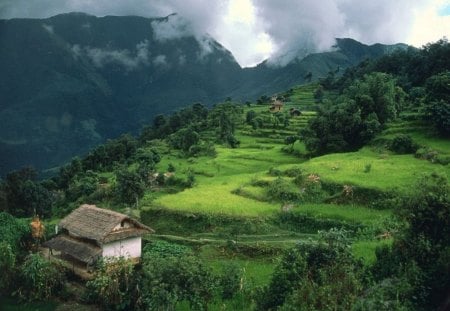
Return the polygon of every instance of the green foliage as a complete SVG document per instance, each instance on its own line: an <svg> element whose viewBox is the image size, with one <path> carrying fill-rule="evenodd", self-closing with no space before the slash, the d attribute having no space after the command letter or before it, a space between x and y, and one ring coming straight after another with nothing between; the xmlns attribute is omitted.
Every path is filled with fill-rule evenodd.
<svg viewBox="0 0 450 311"><path fill-rule="evenodd" d="M300 244L296 247L285 252L280 262L276 267L269 285L260 291L257 297L257 310L263 310L274 309L282 305L285 310L308 310L312 309L339 310L349 310L362 290L359 267L351 256L347 234L344 230L333 229L329 231L321 233L320 243L314 244Z"/></svg>
<svg viewBox="0 0 450 311"><path fill-rule="evenodd" d="M154 257L147 256L143 263L143 288L142 295L143 301L147 308L151 310L173 310L177 304L183 301L187 301L191 309L198 310L206 310L208 303L212 300L214 292L217 286L217 282L208 268L198 259L192 256L188 256L174 257L170 256Z"/></svg>
<svg viewBox="0 0 450 311"><path fill-rule="evenodd" d="M436 307L442 303L447 294L444 289L449 287L450 273L448 266L445 262L449 259L450 249L450 222L450 188L446 178L435 173L421 179L410 196L405 198L401 208L398 212L398 217L406 224L401 234L394 242L392 248L382 248L377 251L377 260L373 268L379 278L391 278L406 279L412 286L409 297L414 304L421 306Z"/></svg>
<svg viewBox="0 0 450 311"><path fill-rule="evenodd" d="M191 254L191 250L187 247L182 245L171 243L163 241L152 241L145 246L143 250L143 257L145 261L149 261L156 257L180 257Z"/></svg>
<svg viewBox="0 0 450 311"><path fill-rule="evenodd" d="M373 138L376 134L380 132L382 126L389 120L394 119L402 108L404 93L401 89L396 87L394 79L390 76L386 74L374 72L363 77L363 79L354 81L349 87L344 90L344 94L339 97L336 104L321 109L318 113L317 117L310 120L307 127L300 132L301 139L304 141L307 148L312 154L323 154L329 152L339 152L358 149Z"/></svg>
<svg viewBox="0 0 450 311"><path fill-rule="evenodd" d="M14 254L19 254L20 251L24 251L26 249L26 245L31 239L31 231L30 226L27 220L23 219L18 219L9 214L4 212L0 212L0 234L2 241L8 244Z"/></svg>
<svg viewBox="0 0 450 311"><path fill-rule="evenodd" d="M405 154L414 153L418 150L418 146L409 135L404 135L400 134L402 135L396 135L392 140L390 143L389 148L392 151L398 154Z"/></svg>
<svg viewBox="0 0 450 311"><path fill-rule="evenodd" d="M240 289L242 283L241 281L243 276L242 269L238 265L233 263L230 263L222 267L222 271L221 276L219 280L219 285L221 289L221 295L223 299L229 299L233 298Z"/></svg>
<svg viewBox="0 0 450 311"><path fill-rule="evenodd" d="M16 270L16 256L11 246L5 241L0 241L0 271L3 271L0 275L0 295L9 294L9 291L14 287L12 286Z"/></svg>
<svg viewBox="0 0 450 311"><path fill-rule="evenodd" d="M64 276L62 270L62 268L55 263L51 262L44 258L39 254L29 254L20 268L20 275L21 285L18 292L21 298L28 300L46 300L59 292L64 287Z"/></svg>
<svg viewBox="0 0 450 311"><path fill-rule="evenodd" d="M116 188L117 198L122 202L128 204L137 204L139 199L143 196L145 189L145 184L141 177L138 173L133 171L129 171L126 169L122 169L116 173Z"/></svg>
<svg viewBox="0 0 450 311"><path fill-rule="evenodd" d="M30 217L36 214L43 216L49 216L53 202L53 196L40 182L36 181L37 173L34 169L29 167L16 171L14 171L6 175L6 178L3 186L5 190L7 203L6 211L15 216L22 217Z"/></svg>
<svg viewBox="0 0 450 311"><path fill-rule="evenodd" d="M86 294L89 301L97 303L102 306L105 310L123 310L138 309L140 306L140 301L138 295L138 277L134 272L132 262L126 259L121 257L122 258L110 259L106 261L101 261L97 264L97 268L95 272L94 279L86 283Z"/></svg>
<svg viewBox="0 0 450 311"><path fill-rule="evenodd" d="M447 136L450 135L450 71L446 71L439 74L431 76L426 82L426 90L427 94L426 99L426 107L428 115L428 119L438 130L442 134Z"/></svg>

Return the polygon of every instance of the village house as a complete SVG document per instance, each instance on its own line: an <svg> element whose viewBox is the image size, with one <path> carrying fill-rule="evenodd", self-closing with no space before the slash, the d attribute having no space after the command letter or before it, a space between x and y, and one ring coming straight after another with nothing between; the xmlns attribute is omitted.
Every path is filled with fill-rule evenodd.
<svg viewBox="0 0 450 311"><path fill-rule="evenodd" d="M128 216L117 212L85 204L76 209L61 221L58 226L58 235L42 245L49 248L51 253L57 251L60 258L86 268L90 267L96 261L101 258L125 257L138 262L141 256L141 241L142 235L155 231Z"/></svg>
<svg viewBox="0 0 450 311"><path fill-rule="evenodd" d="M276 101L272 102L271 106L269 107L269 111L272 112L278 112L282 111L283 106L284 106L283 102L282 102L278 100L274 100Z"/></svg>

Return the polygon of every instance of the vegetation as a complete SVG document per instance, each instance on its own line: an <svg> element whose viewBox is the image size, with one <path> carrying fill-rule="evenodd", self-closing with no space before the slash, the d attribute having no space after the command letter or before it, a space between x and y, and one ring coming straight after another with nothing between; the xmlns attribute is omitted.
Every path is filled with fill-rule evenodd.
<svg viewBox="0 0 450 311"><path fill-rule="evenodd" d="M449 45L444 40L420 49L395 52L376 61L368 61L338 76L338 71L333 71L318 83L295 87L275 97L284 102L282 111L270 112L270 96L261 97L256 103L240 104L229 99L209 109L197 103L168 115L160 115L136 137L123 135L97 147L81 158L75 158L50 179L38 180L34 171L28 168L9 173L0 186L0 266L5 272L0 277L0 295L19 298L23 301L60 299L79 300L110 310L160 310L165 309L222 310L417 310L445 308L450 278L448 267L450 247L450 193L449 182L450 144L445 134L448 68L441 54ZM132 214L157 232L144 238L142 263L135 267L124 258L99 262L93 280L81 285L81 292L67 292L74 276L41 256L30 232L30 217L40 214L49 229L80 203L90 203ZM300 115L290 113L291 109L302 111ZM52 235L52 230L47 230L45 239ZM421 70L421 76L415 73L414 68Z"/></svg>

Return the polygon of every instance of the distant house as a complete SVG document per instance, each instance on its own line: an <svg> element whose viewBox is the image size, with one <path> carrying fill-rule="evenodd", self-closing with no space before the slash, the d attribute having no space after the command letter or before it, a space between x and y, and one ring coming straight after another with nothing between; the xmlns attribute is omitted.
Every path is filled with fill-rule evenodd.
<svg viewBox="0 0 450 311"><path fill-rule="evenodd" d="M271 105L269 109L270 112L278 112L282 111L282 109L284 105L281 101L277 100L275 100Z"/></svg>
<svg viewBox="0 0 450 311"><path fill-rule="evenodd" d="M290 108L290 115L294 117L295 116L300 116L302 114L300 110L296 108Z"/></svg>
<svg viewBox="0 0 450 311"><path fill-rule="evenodd" d="M93 264L97 260L101 258L122 257L138 260L141 256L141 236L155 231L126 215L106 209L99 208L94 205L89 205L85 204L76 209L61 221L58 226L59 234L42 245L48 247L53 254L53 250L59 251L61 258L75 263L79 266L87 267Z"/></svg>

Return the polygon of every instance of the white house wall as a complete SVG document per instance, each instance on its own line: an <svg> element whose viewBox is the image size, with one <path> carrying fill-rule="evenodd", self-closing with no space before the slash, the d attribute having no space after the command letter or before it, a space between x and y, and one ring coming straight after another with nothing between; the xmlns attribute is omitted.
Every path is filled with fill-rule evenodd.
<svg viewBox="0 0 450 311"><path fill-rule="evenodd" d="M125 239L116 241L105 244L102 247L102 257L119 257L121 256L131 258L139 258L141 255L141 237L133 237Z"/></svg>

